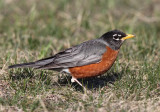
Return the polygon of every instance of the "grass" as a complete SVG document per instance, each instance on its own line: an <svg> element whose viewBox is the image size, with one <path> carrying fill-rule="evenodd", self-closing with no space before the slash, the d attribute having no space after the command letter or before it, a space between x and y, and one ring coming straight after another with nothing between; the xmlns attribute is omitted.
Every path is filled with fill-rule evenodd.
<svg viewBox="0 0 160 112"><path fill-rule="evenodd" d="M122 112L133 111L149 111L156 112L160 111L160 40L160 12L159 1L145 0L134 1L122 0L123 1L101 0L80 1L68 0L55 1L47 0L30 0L26 1L18 0L6 0L0 2L0 67L2 67L0 70L0 111L49 111L61 112L72 111L80 111L84 112L91 111L118 111ZM70 82L71 77L67 75L63 75L53 71L48 71L28 69L16 69L8 70L7 67L11 64L34 61L52 55L64 49L87 40L93 39L112 29L119 29L127 33L131 33L136 35L137 37L126 41L122 47L120 53L116 62L108 72L101 76L79 80L87 87L90 92L90 94L85 95L80 87L75 83Z"/></svg>

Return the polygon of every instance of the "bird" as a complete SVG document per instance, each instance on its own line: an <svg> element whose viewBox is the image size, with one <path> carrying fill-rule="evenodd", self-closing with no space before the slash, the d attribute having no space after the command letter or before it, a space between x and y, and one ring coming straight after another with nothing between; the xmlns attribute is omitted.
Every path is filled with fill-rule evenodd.
<svg viewBox="0 0 160 112"><path fill-rule="evenodd" d="M92 77L104 74L106 72L111 68L115 61L118 55L121 46L124 42L127 39L135 37L135 35L129 34L127 34L119 30L115 29L116 30L112 30L105 33L101 36L97 38L83 42L81 44L73 46L62 51L50 57L41 59L37 61L26 63L12 65L8 67L9 69L14 68L23 68L27 67L37 69L44 69L58 71L60 72L64 72L71 75L72 77L71 82L77 82L80 86L84 87L83 86L78 80L79 79L88 77Z"/></svg>

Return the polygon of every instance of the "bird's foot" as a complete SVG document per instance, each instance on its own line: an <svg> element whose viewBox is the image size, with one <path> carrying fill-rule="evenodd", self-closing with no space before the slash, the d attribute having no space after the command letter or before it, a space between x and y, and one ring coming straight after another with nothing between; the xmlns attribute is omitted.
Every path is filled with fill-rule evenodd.
<svg viewBox="0 0 160 112"><path fill-rule="evenodd" d="M74 77L72 76L71 82L74 83L72 82L77 82L83 89L86 95L87 91L87 89Z"/></svg>

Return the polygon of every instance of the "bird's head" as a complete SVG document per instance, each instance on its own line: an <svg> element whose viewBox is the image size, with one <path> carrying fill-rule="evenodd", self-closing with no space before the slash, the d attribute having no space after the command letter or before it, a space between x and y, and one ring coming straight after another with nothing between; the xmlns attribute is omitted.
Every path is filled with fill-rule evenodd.
<svg viewBox="0 0 160 112"><path fill-rule="evenodd" d="M121 46L124 41L124 40L135 37L135 35L129 34L125 34L124 32L117 30L114 30L110 31L102 35L100 38L104 40L102 41L105 41L109 46L110 47L115 50L118 50Z"/></svg>

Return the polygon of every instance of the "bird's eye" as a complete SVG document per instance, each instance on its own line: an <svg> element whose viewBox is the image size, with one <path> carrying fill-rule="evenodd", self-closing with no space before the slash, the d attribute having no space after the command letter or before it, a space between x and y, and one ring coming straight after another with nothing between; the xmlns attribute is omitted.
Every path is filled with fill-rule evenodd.
<svg viewBox="0 0 160 112"><path fill-rule="evenodd" d="M115 36L117 37L113 37L114 40L119 40L119 37Z"/></svg>
<svg viewBox="0 0 160 112"><path fill-rule="evenodd" d="M113 34L113 39L117 41L121 39L122 35L120 34Z"/></svg>
<svg viewBox="0 0 160 112"><path fill-rule="evenodd" d="M113 37L114 40L119 40L119 35L118 34L114 34Z"/></svg>

